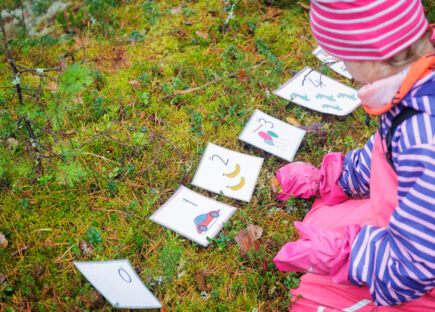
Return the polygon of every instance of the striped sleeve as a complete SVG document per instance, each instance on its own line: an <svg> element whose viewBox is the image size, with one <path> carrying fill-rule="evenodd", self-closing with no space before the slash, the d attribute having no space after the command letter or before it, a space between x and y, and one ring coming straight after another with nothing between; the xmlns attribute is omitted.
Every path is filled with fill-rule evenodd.
<svg viewBox="0 0 435 312"><path fill-rule="evenodd" d="M339 184L348 196L368 196L370 192L370 179L371 159L375 136L377 134L374 134L362 149L351 150L346 156L344 160L342 173L339 179Z"/></svg>
<svg viewBox="0 0 435 312"><path fill-rule="evenodd" d="M373 299L378 305L394 305L410 301L420 297L425 293L435 287L435 147L435 143L414 145L398 154L396 164L399 180L399 204L393 213L387 228L368 226L362 228L353 245L349 273L349 278L351 282L357 285L367 284Z"/></svg>

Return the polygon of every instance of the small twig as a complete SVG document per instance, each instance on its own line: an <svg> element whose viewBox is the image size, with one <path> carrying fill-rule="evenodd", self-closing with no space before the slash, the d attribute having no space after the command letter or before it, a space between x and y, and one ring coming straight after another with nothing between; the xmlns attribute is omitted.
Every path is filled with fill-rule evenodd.
<svg viewBox="0 0 435 312"><path fill-rule="evenodd" d="M0 86L0 89L11 89L11 88L15 89L17 87L13 86ZM21 88L21 90L32 91L38 91L39 89L29 88ZM50 89L40 89L40 90L42 91L53 92L58 90Z"/></svg>
<svg viewBox="0 0 435 312"><path fill-rule="evenodd" d="M310 10L310 6L300 1L296 2L303 8L309 11Z"/></svg>
<svg viewBox="0 0 435 312"><path fill-rule="evenodd" d="M235 7L237 6L240 1L241 0L238 0L238 1L232 4L231 6L229 15L226 20L222 30L222 33L225 34L228 22L233 18L234 12Z"/></svg>
<svg viewBox="0 0 435 312"><path fill-rule="evenodd" d="M36 155L36 159L37 165L36 167L37 171L43 173L41 160L42 160L41 154L39 149L37 146L38 143L37 138L36 138L32 128L30 122L26 119L24 123L30 137L31 146L34 151L35 151Z"/></svg>
<svg viewBox="0 0 435 312"><path fill-rule="evenodd" d="M57 72L62 71L65 69L62 67L59 67L55 68L43 69L44 72L59 71ZM98 59L90 59L92 60L83 61L77 64L83 65L82 64L92 63L90 62L96 62L100 60Z"/></svg>
<svg viewBox="0 0 435 312"><path fill-rule="evenodd" d="M50 155L53 155L57 157L63 161L66 162L65 158L62 156L52 151L44 145L42 143L38 142L37 143L37 144L47 151L48 151Z"/></svg>
<svg viewBox="0 0 435 312"><path fill-rule="evenodd" d="M17 92L20 104L22 105L23 103L23 98L21 88L19 81L16 80L19 79L18 71L19 72L15 63L13 60L8 48L7 37L6 39L6 34L3 23L0 20L0 25L3 36L3 45L6 57L7 57L9 63L14 74L14 82Z"/></svg>
<svg viewBox="0 0 435 312"><path fill-rule="evenodd" d="M198 91L203 89L209 86L222 80L224 79L222 78L218 78L201 86L179 91L174 93L163 96L159 98L159 101L166 100L164 99L172 98L176 96L183 95L189 93Z"/></svg>
<svg viewBox="0 0 435 312"><path fill-rule="evenodd" d="M178 147L171 141L167 138L157 133L154 133L154 135L166 141L172 145L174 150L177 152L181 162L183 162L183 160L180 152Z"/></svg>
<svg viewBox="0 0 435 312"><path fill-rule="evenodd" d="M120 164L103 156L95 154L88 152L81 152L81 154L90 155L104 160L118 165Z"/></svg>
<svg viewBox="0 0 435 312"><path fill-rule="evenodd" d="M16 64L17 67L22 68L22 70L18 71L19 74L27 72L31 72L33 74L38 76L43 77L49 78L54 80L57 81L57 78L54 77L43 73L38 72L35 69L27 68L21 65ZM46 71L42 69L43 72Z"/></svg>
<svg viewBox="0 0 435 312"><path fill-rule="evenodd" d="M302 82L302 86L303 86L306 79L312 72L322 67L332 65L341 61L337 60L336 61L326 62L319 65L311 69L305 74L303 79Z"/></svg>
<svg viewBox="0 0 435 312"><path fill-rule="evenodd" d="M37 92L35 96L34 104L35 106L39 104L40 101L39 101L42 90L43 80L45 78L41 77L40 78L40 82L38 87Z"/></svg>
<svg viewBox="0 0 435 312"><path fill-rule="evenodd" d="M198 91L203 89L211 85L221 81L227 78L232 78L238 75L237 74L236 72L232 72L234 73L230 73L227 77L220 77L203 85L196 87L183 90L166 95L159 98L159 102L160 101L177 96L182 95L189 93ZM263 61L259 63L254 65L247 69L247 70L251 70L264 64L267 61Z"/></svg>
<svg viewBox="0 0 435 312"><path fill-rule="evenodd" d="M16 256L14 255L20 254L21 257L22 252L26 251L33 245L28 245L24 247L17 250L18 251L13 252L9 255L14 256Z"/></svg>
<svg viewBox="0 0 435 312"><path fill-rule="evenodd" d="M25 21L24 9L22 0L19 0L21 9L22 20L22 24L24 32L24 35L26 38L27 32Z"/></svg>

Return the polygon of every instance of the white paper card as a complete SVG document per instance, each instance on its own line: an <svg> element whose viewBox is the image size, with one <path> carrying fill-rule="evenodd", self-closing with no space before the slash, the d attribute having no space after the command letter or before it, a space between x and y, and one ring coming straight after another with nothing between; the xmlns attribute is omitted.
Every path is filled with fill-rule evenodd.
<svg viewBox="0 0 435 312"><path fill-rule="evenodd" d="M181 185L168 201L159 208L149 219L164 226L180 234L205 247L209 244L207 237L214 238L222 228L223 224L228 221L235 211L236 208L217 201L195 192Z"/></svg>
<svg viewBox="0 0 435 312"><path fill-rule="evenodd" d="M335 62L334 64L328 65L331 69L343 76L349 79L353 79L352 78L351 74L347 71L346 67L343 61L340 61L336 58L331 55L330 55L319 46L312 52L321 62L326 63Z"/></svg>
<svg viewBox="0 0 435 312"><path fill-rule="evenodd" d="M284 159L290 162L292 161L296 153L305 134L305 131L266 114L256 109L239 137L239 139L261 149Z"/></svg>
<svg viewBox="0 0 435 312"><path fill-rule="evenodd" d="M192 184L215 193L222 194L229 197L249 202L251 199L260 170L263 162L263 158L258 157L245 154L230 150L211 143L208 143L201 160L199 166L193 179Z"/></svg>
<svg viewBox="0 0 435 312"><path fill-rule="evenodd" d="M140 309L152 309L161 308L161 304L157 299L145 286L127 259L122 260L100 261L78 262L74 262L75 266L96 289L115 307L121 308Z"/></svg>
<svg viewBox="0 0 435 312"><path fill-rule="evenodd" d="M319 112L343 116L349 114L359 106L361 102L357 96L356 90L343 84L316 71L311 71L311 68L306 67L282 86L273 92L276 95L300 105Z"/></svg>

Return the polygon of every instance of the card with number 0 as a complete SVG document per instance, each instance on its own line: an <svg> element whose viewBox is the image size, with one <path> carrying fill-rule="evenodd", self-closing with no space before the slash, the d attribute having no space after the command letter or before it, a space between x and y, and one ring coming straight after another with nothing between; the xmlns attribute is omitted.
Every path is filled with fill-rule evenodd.
<svg viewBox="0 0 435 312"><path fill-rule="evenodd" d="M145 286L127 259L121 259L123 260L95 261L83 262L79 261L74 263L77 268L94 287L114 306L118 308L143 309L152 309L161 308L161 304L157 299Z"/></svg>

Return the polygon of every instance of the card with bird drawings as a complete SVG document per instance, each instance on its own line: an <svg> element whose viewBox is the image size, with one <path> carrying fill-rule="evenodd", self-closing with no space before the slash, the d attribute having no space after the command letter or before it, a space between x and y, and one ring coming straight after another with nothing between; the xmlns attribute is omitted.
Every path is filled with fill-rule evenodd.
<svg viewBox="0 0 435 312"><path fill-rule="evenodd" d="M290 162L292 161L298 149L305 134L305 131L266 114L257 109L253 114L239 137L239 139Z"/></svg>
<svg viewBox="0 0 435 312"><path fill-rule="evenodd" d="M149 219L164 226L176 232L205 247L209 244L208 238L214 238L233 214L236 208L207 197L193 191L182 185L177 190Z"/></svg>
<svg viewBox="0 0 435 312"><path fill-rule="evenodd" d="M347 115L357 108L362 103L357 96L357 90L345 85L314 70L309 67L306 67L291 79L272 93L287 100L316 111L341 116Z"/></svg>
<svg viewBox="0 0 435 312"><path fill-rule="evenodd" d="M241 153L221 147L209 142L205 150L197 170L193 179L192 184L212 192L236 199L248 202L250 201L263 163L263 158Z"/></svg>

